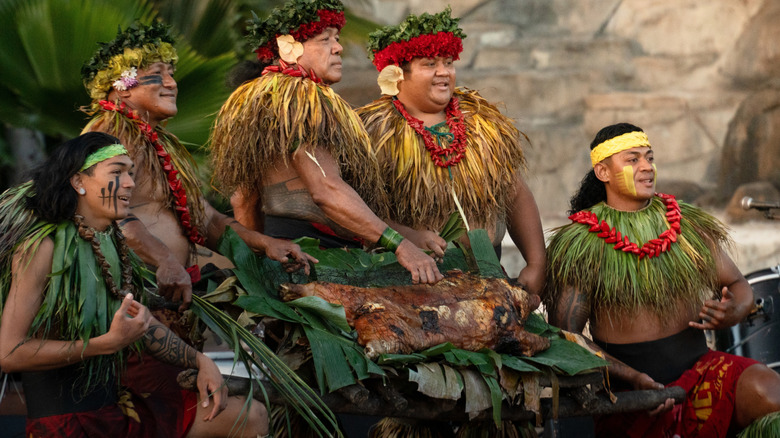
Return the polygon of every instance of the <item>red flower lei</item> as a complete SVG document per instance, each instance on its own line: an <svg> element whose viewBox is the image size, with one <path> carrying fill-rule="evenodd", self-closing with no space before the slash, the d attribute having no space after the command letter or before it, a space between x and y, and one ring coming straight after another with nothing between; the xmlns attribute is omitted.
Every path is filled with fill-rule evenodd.
<svg viewBox="0 0 780 438"><path fill-rule="evenodd" d="M613 227L609 226L604 219L599 222L595 213L588 211L580 211L568 217L571 221L591 226L589 231L598 233L598 237L603 238L606 243L616 243L613 248L625 252L629 252L639 256L640 261L645 255L649 258L656 257L670 248L672 243L676 242L681 230L681 211L678 203L673 195L655 193L664 203L666 207L666 218L669 223L670 228L660 234L658 238L652 239L646 243L641 248L635 243L629 241L628 236L624 236Z"/></svg>
<svg viewBox="0 0 780 438"><path fill-rule="evenodd" d="M124 102L120 103L118 106L113 102L102 100L99 103L104 110L111 111L116 111L134 121L139 127L143 133L154 147L163 169L166 172L168 184L174 196L173 207L179 219L180 224L184 229L184 233L191 242L201 245L205 244L205 239L191 223L191 219L189 210L187 206L187 194L181 182L178 178L178 172L173 166L170 155L166 152L163 146L159 141L157 134L151 126L140 118L132 109L128 108Z"/></svg>
<svg viewBox="0 0 780 438"><path fill-rule="evenodd" d="M447 57L452 57L454 61L459 59L459 54L463 51L462 39L456 36L451 32L439 32L434 34L422 34L405 41L396 41L391 43L386 47L374 53L372 62L380 73L387 65L394 64L400 66L403 62L410 61L416 57L428 57L433 58L438 56Z"/></svg>
<svg viewBox="0 0 780 438"><path fill-rule="evenodd" d="M446 115L446 123L450 130L450 132L453 136L453 140L448 148L441 147L434 140L432 134L425 129L424 123L420 120L410 115L405 109L402 103L397 99L393 99L393 103L398 110L407 121L410 126L422 137L426 148L429 152L433 161L437 166L446 167L457 165L464 158L467 145L465 127L461 111L459 109L459 100L453 96L448 104L445 111ZM451 157L445 161L444 156Z"/></svg>
<svg viewBox="0 0 780 438"><path fill-rule="evenodd" d="M279 61L279 65L271 65L264 68L261 75L271 72L276 72L295 77L309 78L314 82L319 84L323 82L315 73L314 71L307 71L301 66L297 64L292 66L280 59Z"/></svg>

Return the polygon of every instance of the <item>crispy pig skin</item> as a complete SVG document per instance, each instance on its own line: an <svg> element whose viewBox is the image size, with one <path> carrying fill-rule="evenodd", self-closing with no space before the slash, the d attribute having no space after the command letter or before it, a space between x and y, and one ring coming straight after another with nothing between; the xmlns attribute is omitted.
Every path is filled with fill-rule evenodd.
<svg viewBox="0 0 780 438"><path fill-rule="evenodd" d="M359 343L364 346L367 357L374 358L384 353L413 353L448 341L459 348L475 351L485 348L517 355L531 356L549 347L549 340L525 331L523 325L526 317L539 306L539 296L528 293L504 279L486 278L451 270L441 282L431 285L409 285L368 288L321 282L281 285L280 296L286 301L306 296L318 296L329 302L344 305L348 325L356 329Z"/></svg>

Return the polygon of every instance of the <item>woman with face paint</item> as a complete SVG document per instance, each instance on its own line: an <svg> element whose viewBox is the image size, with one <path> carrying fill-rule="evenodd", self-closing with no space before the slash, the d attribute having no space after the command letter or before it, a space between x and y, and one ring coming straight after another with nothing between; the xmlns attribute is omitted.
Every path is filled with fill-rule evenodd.
<svg viewBox="0 0 780 438"><path fill-rule="evenodd" d="M667 385L684 387L688 398L675 406L672 399L648 413L632 413L597 418L596 436L623 436L627 430L642 436L725 437L749 425L765 434L748 436L776 436L761 427L780 428L780 375L754 360L707 349L704 331L729 327L741 321L752 309L753 295L750 286L724 250L730 243L725 227L712 216L670 195L655 193L656 173L651 145L646 134L638 126L622 123L602 128L591 144L592 169L571 201L571 223L556 230L548 247L548 278L543 297L551 323L572 332L582 332L588 322L596 350L603 351L610 362L609 373L615 389L660 389Z"/></svg>
<svg viewBox="0 0 780 438"><path fill-rule="evenodd" d="M34 173L32 181L8 190L0 199L0 368L7 373L20 372L27 404L27 437L80 436L203 436L205 430L227 434L241 411L243 399L228 400L221 373L213 361L185 343L153 317L141 302L145 300L143 263L129 249L116 221L128 216L130 197L134 188L134 164L116 138L103 133L88 133L62 144ZM175 365L199 370L198 385L200 394L182 391L180 403L167 407L171 425L148 421L152 413L117 384L128 352L135 350ZM258 402L242 414L249 417L243 432L253 436L268 433L263 408Z"/></svg>

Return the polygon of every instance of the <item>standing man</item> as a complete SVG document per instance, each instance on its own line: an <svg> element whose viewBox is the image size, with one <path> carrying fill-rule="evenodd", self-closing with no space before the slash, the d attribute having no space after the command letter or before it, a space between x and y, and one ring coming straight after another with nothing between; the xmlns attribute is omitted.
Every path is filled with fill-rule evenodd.
<svg viewBox="0 0 780 438"><path fill-rule="evenodd" d="M455 88L456 74L454 63L462 50L462 40L465 36L448 9L438 14L409 15L400 25L386 27L369 35L369 55L380 73L378 82L384 96L357 111L365 125L380 164L380 170L389 198L390 218L400 225L399 230L421 247L441 256L447 245L437 234L453 211L460 211L468 227L486 229L500 258L500 245L506 230L528 263L517 279L530 292L539 294L544 281L545 257L544 239L537 205L521 175L521 169L525 163L521 143L525 136L495 107L473 90Z"/></svg>
<svg viewBox="0 0 780 438"><path fill-rule="evenodd" d="M579 334L588 322L593 339L612 364L607 371L619 389L660 389L666 386L682 386L688 393L688 399L672 408L671 399L651 413L627 414L597 419L597 436L618 436L628 431L640 436L724 437L753 423L754 432L763 427L780 427L780 375L754 360L708 350L703 330L726 328L738 323L751 311L753 294L749 285L722 247L730 242L722 224L699 209L676 200L673 196L655 193L656 171L650 141L640 128L624 122L601 129L590 146L593 167L571 202L572 223L557 229L548 248L548 278L544 296L551 324Z"/></svg>
<svg viewBox="0 0 780 438"><path fill-rule="evenodd" d="M223 106L217 118L210 142L214 161L215 179L229 193L234 193L232 201L239 221L273 236L288 238L307 236L319 238L324 247L357 247L376 244L395 252L400 264L410 272L413 282L433 283L442 278L434 260L380 219L386 201L378 177L376 161L370 151L368 137L360 121L347 103L329 87L342 77L340 30L345 22L342 3L337 0L290 0L264 20L254 19L250 27L250 39L258 55L257 72L236 80L242 83Z"/></svg>

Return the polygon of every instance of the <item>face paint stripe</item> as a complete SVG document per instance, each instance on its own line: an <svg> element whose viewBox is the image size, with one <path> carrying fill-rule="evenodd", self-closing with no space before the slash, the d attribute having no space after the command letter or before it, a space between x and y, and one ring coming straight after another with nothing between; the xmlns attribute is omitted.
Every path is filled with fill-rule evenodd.
<svg viewBox="0 0 780 438"><path fill-rule="evenodd" d="M114 185L116 189L113 194L114 210L116 214L118 211L118 204L117 206L118 200L118 199L119 177L117 175L115 178L115 183ZM109 188L111 184L112 183L109 183Z"/></svg>
<svg viewBox="0 0 780 438"><path fill-rule="evenodd" d="M140 78L138 78L139 85L160 85L163 83L163 79L161 75L148 75Z"/></svg>
<svg viewBox="0 0 780 438"><path fill-rule="evenodd" d="M618 176L619 183L633 196L637 196L636 187L634 181L634 174L632 166L625 166L620 172Z"/></svg>

